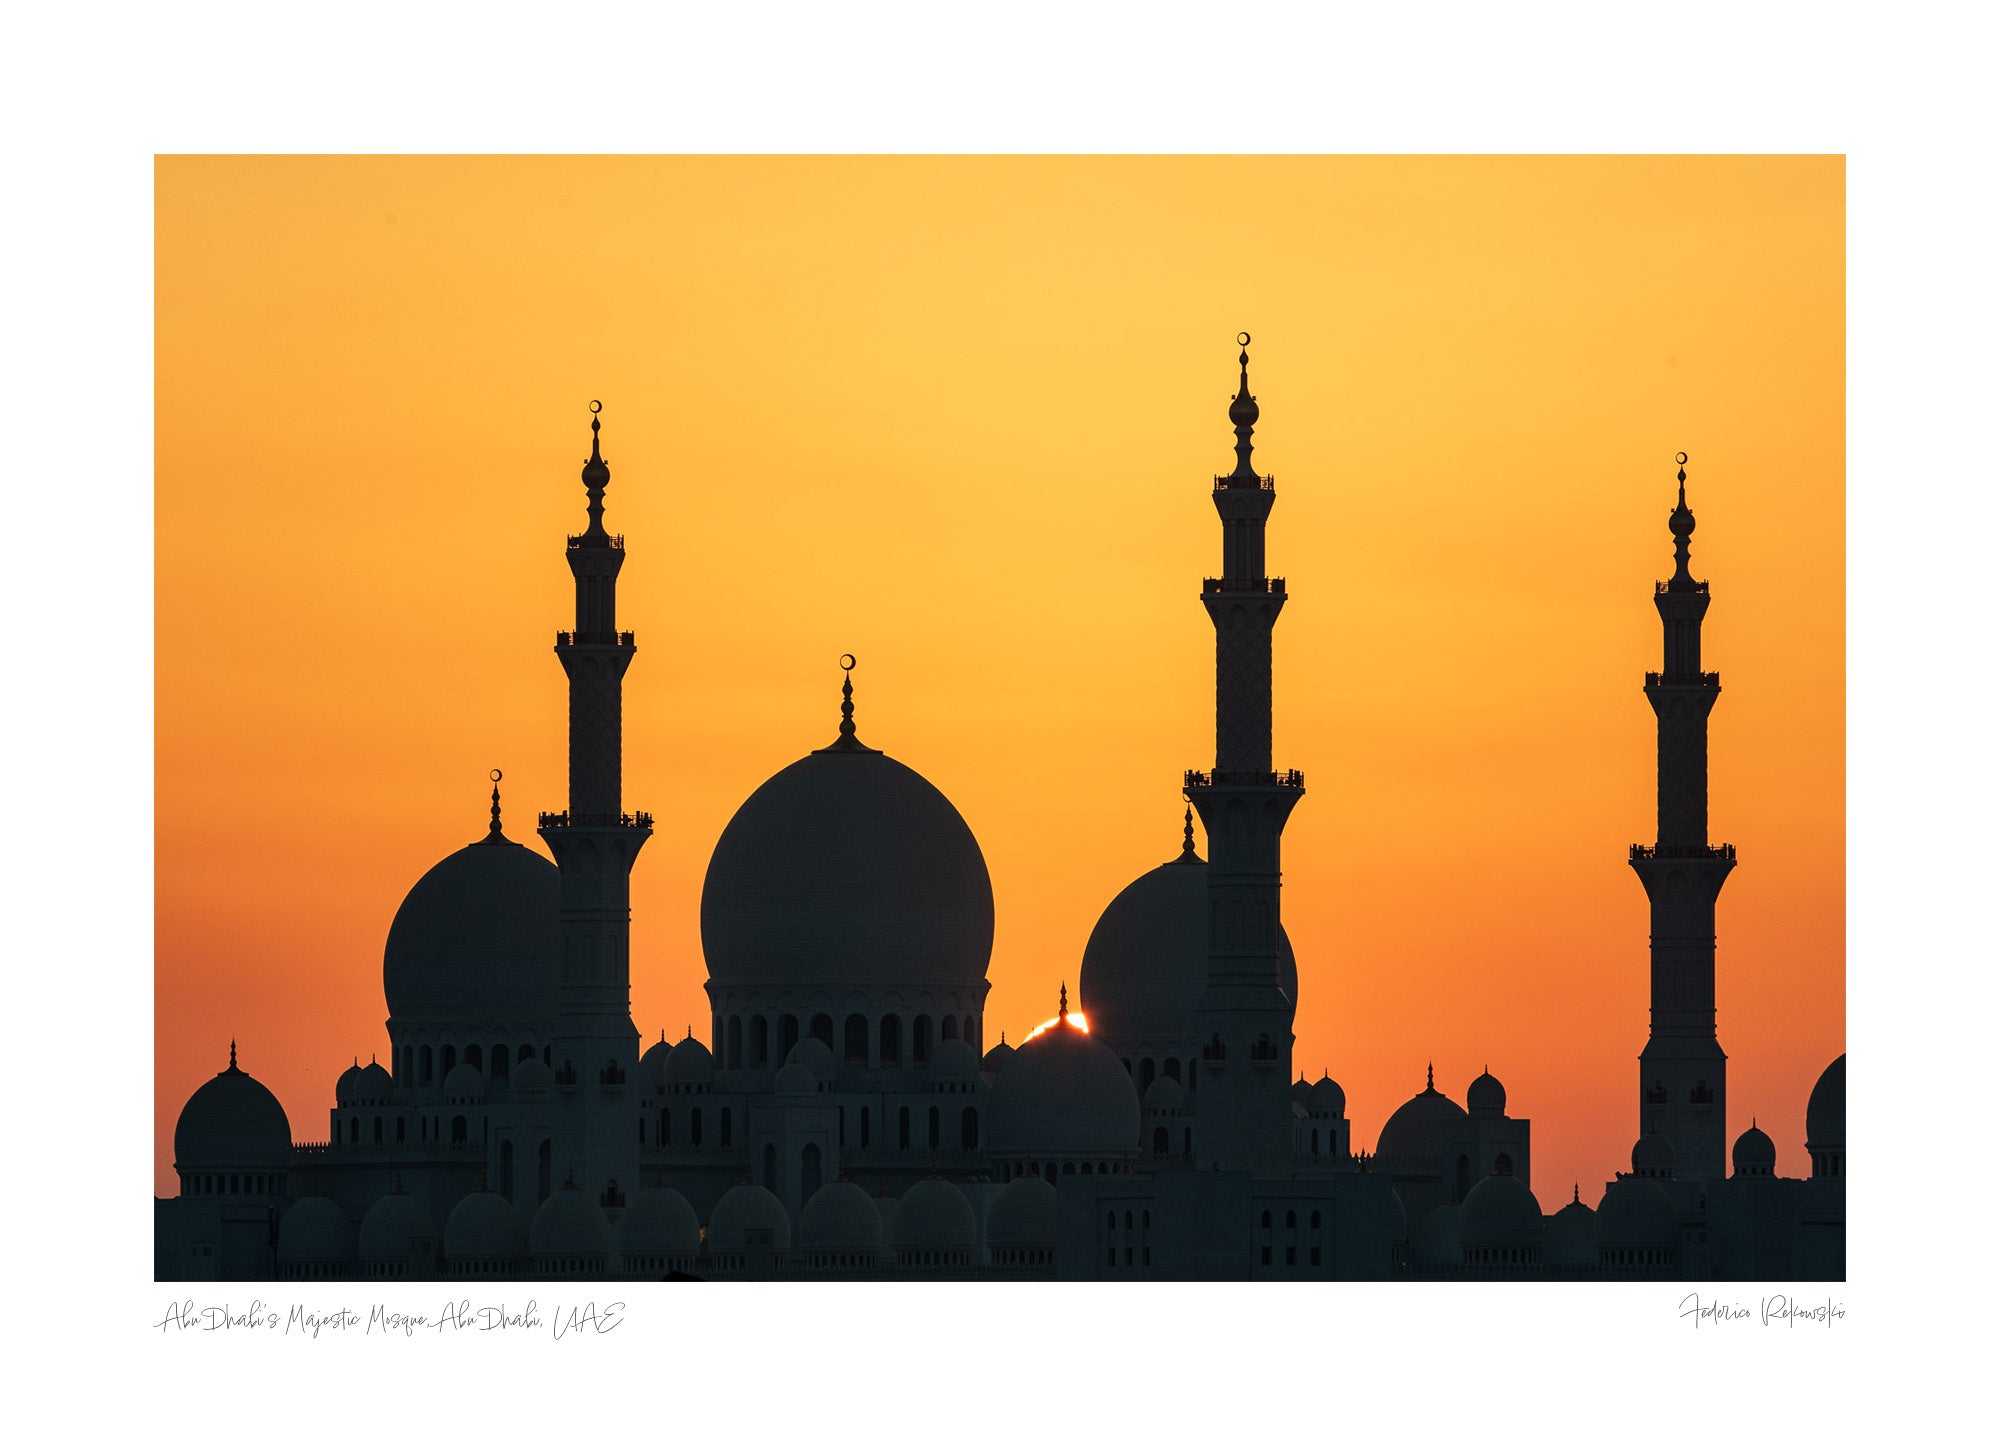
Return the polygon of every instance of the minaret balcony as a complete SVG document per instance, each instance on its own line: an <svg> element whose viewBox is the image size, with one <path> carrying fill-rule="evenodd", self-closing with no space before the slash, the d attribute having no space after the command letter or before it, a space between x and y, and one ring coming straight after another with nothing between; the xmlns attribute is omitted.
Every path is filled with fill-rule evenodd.
<svg viewBox="0 0 2000 1436"><path fill-rule="evenodd" d="M1286 591L1286 579L1279 578L1204 578L1202 585L1203 595L1215 593L1235 593L1268 594L1283 597Z"/></svg>
<svg viewBox="0 0 2000 1436"><path fill-rule="evenodd" d="M635 633L631 631L593 633L588 632L557 631L555 642L557 648L588 646L612 646L630 648L635 648Z"/></svg>
<svg viewBox="0 0 2000 1436"><path fill-rule="evenodd" d="M1709 582L1690 580L1677 584L1673 581L1656 581L1656 595L1666 595L1672 592L1690 592L1702 594L1709 594Z"/></svg>
<svg viewBox="0 0 2000 1436"><path fill-rule="evenodd" d="M1667 676L1657 672L1648 672L1645 676L1645 687L1652 688L1667 686L1686 686L1719 687L1719 672L1705 672L1684 676Z"/></svg>
<svg viewBox="0 0 2000 1436"><path fill-rule="evenodd" d="M1184 788L1218 787L1283 787L1304 789L1304 779L1301 770L1291 770L1284 772L1255 772L1220 770L1207 771L1187 770L1184 776Z"/></svg>
<svg viewBox="0 0 2000 1436"><path fill-rule="evenodd" d="M1214 476L1214 487L1216 491L1253 488L1274 493L1274 476L1270 475L1254 476L1254 480L1225 475Z"/></svg>
<svg viewBox="0 0 2000 1436"><path fill-rule="evenodd" d="M558 813L542 812L538 814L538 828L543 830L567 828L610 828L617 827L649 829L654 825L653 815L648 812L596 814L592 813L571 813L565 810Z"/></svg>
<svg viewBox="0 0 2000 1436"><path fill-rule="evenodd" d="M1635 844L1629 848L1629 860L1634 862L1652 860L1679 861L1722 861L1733 863L1737 860L1734 844L1699 845Z"/></svg>
<svg viewBox="0 0 2000 1436"><path fill-rule="evenodd" d="M585 548L604 547L621 550L625 547L624 534L600 534L594 537L590 533L567 535L567 548L573 550Z"/></svg>

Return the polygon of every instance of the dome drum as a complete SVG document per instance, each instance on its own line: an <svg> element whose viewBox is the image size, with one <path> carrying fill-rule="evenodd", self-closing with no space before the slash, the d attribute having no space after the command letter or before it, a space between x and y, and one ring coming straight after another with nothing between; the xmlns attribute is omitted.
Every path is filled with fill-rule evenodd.
<svg viewBox="0 0 2000 1436"><path fill-rule="evenodd" d="M809 990L785 991L707 983L713 1015L713 1055L719 1071L771 1071L784 1064L799 1043L811 1041L823 1048L836 1069L924 1072L945 1042L957 1040L976 1048L982 1029L983 1007L991 985L982 977L977 983L958 985L926 983L921 990L848 987L839 997L830 996L821 980ZM834 1071L827 1071L823 1080L834 1081Z"/></svg>

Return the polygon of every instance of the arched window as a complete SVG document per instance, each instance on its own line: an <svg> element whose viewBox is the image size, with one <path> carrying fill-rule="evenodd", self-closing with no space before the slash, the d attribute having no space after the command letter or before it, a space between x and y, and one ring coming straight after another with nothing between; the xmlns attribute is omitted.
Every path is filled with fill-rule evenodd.
<svg viewBox="0 0 2000 1436"><path fill-rule="evenodd" d="M360 1125L358 1116L350 1117L349 1138L350 1144L360 1144Z"/></svg>
<svg viewBox="0 0 2000 1436"><path fill-rule="evenodd" d="M1495 1169L1497 1173L1511 1176L1513 1171L1513 1164L1510 1155L1503 1153L1496 1158Z"/></svg>
<svg viewBox="0 0 2000 1436"><path fill-rule="evenodd" d="M721 1108L720 1117L720 1145L726 1149L732 1145L732 1109L726 1105Z"/></svg>
<svg viewBox="0 0 2000 1436"><path fill-rule="evenodd" d="M775 1191L777 1184L777 1157L775 1145L767 1143L763 1150L762 1162L763 1174L763 1185L769 1190Z"/></svg>
<svg viewBox="0 0 2000 1436"><path fill-rule="evenodd" d="M824 1012L813 1015L809 1029L810 1035L825 1045L831 1053L835 1048L835 1038L832 1017Z"/></svg>
<svg viewBox="0 0 2000 1436"><path fill-rule="evenodd" d="M699 1148L702 1143L702 1109L697 1105L691 1110L690 1123L690 1143L692 1147Z"/></svg>
<svg viewBox="0 0 2000 1436"><path fill-rule="evenodd" d="M427 1044L419 1049L418 1063L419 1085L429 1086L433 1079L433 1055L431 1047Z"/></svg>
<svg viewBox="0 0 2000 1436"><path fill-rule="evenodd" d="M452 1135L451 1139L454 1145L462 1145L467 1139L467 1125L465 1116L459 1115L452 1118Z"/></svg>
<svg viewBox="0 0 2000 1436"><path fill-rule="evenodd" d="M725 1065L732 1070L740 1069L743 1061L743 1025L740 1016L733 1015L728 1018L727 1027L727 1055Z"/></svg>
<svg viewBox="0 0 2000 1436"><path fill-rule="evenodd" d="M1186 1087L1189 1094L1193 1094L1196 1089L1198 1073L1198 1064L1192 1057L1187 1065Z"/></svg>
<svg viewBox="0 0 2000 1436"><path fill-rule="evenodd" d="M522 1043L516 1054L517 1061L523 1062L533 1059L535 1052L531 1043Z"/></svg>
<svg viewBox="0 0 2000 1436"><path fill-rule="evenodd" d="M1456 1159L1455 1170L1455 1198L1462 1201L1469 1191L1469 1176L1470 1166L1469 1157L1461 1152Z"/></svg>
<svg viewBox="0 0 2000 1436"><path fill-rule="evenodd" d="M1178 1082L1181 1077L1181 1067L1180 1060L1176 1057L1169 1057L1164 1060L1162 1068L1163 1075L1174 1078Z"/></svg>
<svg viewBox="0 0 2000 1436"><path fill-rule="evenodd" d="M912 1023L912 1032L911 1055L913 1061L926 1062L929 1056L931 1029L930 1017L926 1014L919 1014Z"/></svg>
<svg viewBox="0 0 2000 1436"><path fill-rule="evenodd" d="M1156 1071L1153 1058L1147 1057L1140 1062L1138 1078L1141 1098L1154 1082Z"/></svg>
<svg viewBox="0 0 2000 1436"><path fill-rule="evenodd" d="M1153 1152L1157 1155L1168 1155L1170 1151L1170 1138L1167 1130L1164 1126L1153 1129Z"/></svg>
<svg viewBox="0 0 2000 1436"><path fill-rule="evenodd" d="M440 1057L439 1074L440 1080L449 1075L457 1060L455 1047L451 1044L446 1044L441 1048Z"/></svg>
<svg viewBox="0 0 2000 1436"><path fill-rule="evenodd" d="M801 1202L808 1200L820 1188L822 1177L822 1161L820 1149L816 1144L808 1143L801 1154Z"/></svg>
<svg viewBox="0 0 2000 1436"><path fill-rule="evenodd" d="M837 1149L844 1151L847 1146L847 1108L845 1104L841 1104L837 1110Z"/></svg>
<svg viewBox="0 0 2000 1436"><path fill-rule="evenodd" d="M844 1060L851 1063L866 1064L868 1057L868 1021L865 1015L857 1013L847 1016L844 1026Z"/></svg>
<svg viewBox="0 0 2000 1436"><path fill-rule="evenodd" d="M552 1057L552 1049L549 1044L545 1044L542 1049L541 1054L541 1059L545 1065L549 1065L553 1068Z"/></svg>
<svg viewBox="0 0 2000 1436"><path fill-rule="evenodd" d="M770 1032L768 1019L762 1015L752 1017L750 1026L751 1042L751 1063L758 1068L768 1067L772 1060L769 1048L769 1038Z"/></svg>
<svg viewBox="0 0 2000 1436"><path fill-rule="evenodd" d="M1310 1214L1309 1225L1311 1229L1316 1231L1321 1229L1322 1225L1322 1217L1320 1211L1316 1210Z"/></svg>
<svg viewBox="0 0 2000 1436"><path fill-rule="evenodd" d="M1072 1161L1065 1161L1062 1170L1065 1175L1074 1175L1076 1171L1075 1163Z"/></svg>
<svg viewBox="0 0 2000 1436"><path fill-rule="evenodd" d="M974 1107L969 1105L962 1108L961 1121L961 1141L962 1149L969 1152L978 1150L980 1141L979 1122L979 1111Z"/></svg>
<svg viewBox="0 0 2000 1436"><path fill-rule="evenodd" d="M940 1030L941 1040L950 1040L958 1037L958 1023L955 1015L946 1015L942 1020Z"/></svg>
<svg viewBox="0 0 2000 1436"><path fill-rule="evenodd" d="M938 1107L932 1105L928 1112L928 1143L929 1149L934 1151L940 1146L940 1112Z"/></svg>
<svg viewBox="0 0 2000 1436"><path fill-rule="evenodd" d="M1115 1212L1107 1212L1107 1232L1115 1232L1117 1228L1117 1217Z"/></svg>
<svg viewBox="0 0 2000 1436"><path fill-rule="evenodd" d="M405 1140L406 1134L406 1119L402 1116L397 1116L395 1126L395 1139L398 1144L402 1144Z"/></svg>
<svg viewBox="0 0 2000 1436"><path fill-rule="evenodd" d="M670 1109L662 1109L659 1119L659 1140L662 1147L670 1146L672 1139L671 1134L672 1130L671 1113Z"/></svg>
<svg viewBox="0 0 2000 1436"><path fill-rule="evenodd" d="M375 1145L381 1145L383 1140L383 1120L379 1115L372 1119L372 1140Z"/></svg>
<svg viewBox="0 0 2000 1436"><path fill-rule="evenodd" d="M1192 1134L1191 1127L1184 1127L1183 1134L1183 1155L1192 1155Z"/></svg>
<svg viewBox="0 0 2000 1436"><path fill-rule="evenodd" d="M1310 1130L1310 1151L1311 1155L1315 1156L1319 1155L1319 1133L1317 1128Z"/></svg>
<svg viewBox="0 0 2000 1436"><path fill-rule="evenodd" d="M508 1079L510 1071L509 1051L504 1044L495 1044L489 1057L492 1078L497 1081L504 1081Z"/></svg>
<svg viewBox="0 0 2000 1436"><path fill-rule="evenodd" d="M415 1066L414 1047L405 1044L401 1051L398 1075L401 1087L409 1087L414 1084L415 1076L414 1070Z"/></svg>
<svg viewBox="0 0 2000 1436"><path fill-rule="evenodd" d="M898 1136L899 1150L908 1150L910 1145L910 1109L906 1106L899 1108Z"/></svg>
<svg viewBox="0 0 2000 1436"><path fill-rule="evenodd" d="M901 1062L901 1026L899 1017L894 1014L883 1016L880 1025L880 1060L883 1065Z"/></svg>
<svg viewBox="0 0 2000 1436"><path fill-rule="evenodd" d="M1264 1229L1269 1229L1272 1225L1272 1214L1270 1210L1265 1210L1261 1213L1260 1222L1260 1227Z"/></svg>
<svg viewBox="0 0 2000 1436"><path fill-rule="evenodd" d="M471 1044L466 1048L462 1060L477 1070L483 1070L484 1052L478 1044Z"/></svg>
<svg viewBox="0 0 2000 1436"><path fill-rule="evenodd" d="M794 1015L787 1014L781 1020L781 1039L776 1059L781 1062L786 1059L799 1040L799 1019Z"/></svg>
<svg viewBox="0 0 2000 1436"><path fill-rule="evenodd" d="M510 1140L504 1140L501 1145L499 1157L499 1190L502 1197L511 1202L514 1194L513 1148Z"/></svg>
<svg viewBox="0 0 2000 1436"><path fill-rule="evenodd" d="M551 1141L545 1138L539 1145L537 1157L537 1184L538 1202L545 1202L549 1198L551 1191L552 1161Z"/></svg>
<svg viewBox="0 0 2000 1436"><path fill-rule="evenodd" d="M1287 1230L1296 1230L1297 1226L1297 1215L1295 1210L1288 1210L1285 1219L1285 1226Z"/></svg>

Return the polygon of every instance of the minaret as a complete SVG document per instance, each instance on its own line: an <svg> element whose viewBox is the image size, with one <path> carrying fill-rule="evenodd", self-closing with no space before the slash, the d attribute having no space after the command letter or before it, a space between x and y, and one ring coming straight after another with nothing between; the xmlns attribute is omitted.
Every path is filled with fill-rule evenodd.
<svg viewBox="0 0 2000 1436"><path fill-rule="evenodd" d="M638 1037L629 1012L629 872L653 825L650 813L627 814L621 809L622 680L635 652L634 635L615 626L615 589L624 554L623 538L603 529L603 493L611 477L599 449L599 419L592 417L592 453L581 474L589 497L587 530L567 539L567 558L575 583L575 630L557 634L555 650L569 681L569 809L540 816L540 834L560 867L563 946L561 993L552 1051L558 1104L555 1162L574 1172L580 1188L599 1196L613 1179L626 1191L637 1183L637 1151L630 1105L639 1099L626 1080L637 1064Z"/></svg>
<svg viewBox="0 0 2000 1436"><path fill-rule="evenodd" d="M1198 1010L1203 1033L1195 1110L1196 1160L1202 1170L1290 1171L1292 1157L1289 1077L1293 1041L1290 1008L1278 984L1280 834L1304 788L1300 772L1274 772L1272 761L1272 631L1286 597L1284 579L1265 576L1264 528L1276 495L1272 480L1251 467L1252 433L1260 411L1247 386L1247 334L1239 334L1241 376L1229 413L1237 436L1235 470L1214 480L1213 498L1223 529L1223 575L1203 581L1202 598L1216 633L1216 757L1213 771L1188 771L1185 791L1208 833L1209 955L1207 985Z"/></svg>
<svg viewBox="0 0 2000 1436"><path fill-rule="evenodd" d="M1658 730L1658 830L1654 845L1632 845L1629 860L1645 888L1651 907L1651 1035L1641 1055L1639 1132L1657 1131L1673 1145L1677 1177L1695 1180L1726 1178L1726 1058L1715 1036L1715 902L1736 860L1733 845L1710 845L1707 830L1707 720L1719 693L1719 674L1701 671L1701 626L1710 601L1709 585L1689 575L1689 540L1696 523L1685 497L1685 454L1680 454L1679 500L1667 523L1675 541L1675 574L1656 586L1655 602L1664 630L1663 670L1645 676L1645 693L1656 714Z"/></svg>

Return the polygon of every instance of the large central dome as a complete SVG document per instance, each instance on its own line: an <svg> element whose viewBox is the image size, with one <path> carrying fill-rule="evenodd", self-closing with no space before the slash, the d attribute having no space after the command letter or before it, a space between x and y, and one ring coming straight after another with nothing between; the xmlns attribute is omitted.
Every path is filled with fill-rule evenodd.
<svg viewBox="0 0 2000 1436"><path fill-rule="evenodd" d="M994 915L991 885L982 853L964 819L937 788L906 766L872 749L837 744L790 765L760 786L736 813L718 842L707 871L701 906L702 947L713 985L785 987L847 985L916 987L983 984L992 944Z"/></svg>

